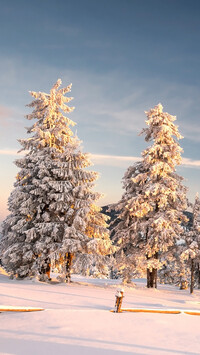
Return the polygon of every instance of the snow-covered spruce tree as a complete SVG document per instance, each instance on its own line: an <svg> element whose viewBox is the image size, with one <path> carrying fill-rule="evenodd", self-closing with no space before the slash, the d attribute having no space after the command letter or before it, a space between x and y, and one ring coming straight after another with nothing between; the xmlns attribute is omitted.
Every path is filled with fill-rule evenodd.
<svg viewBox="0 0 200 355"><path fill-rule="evenodd" d="M162 261L163 261L163 265L161 269L159 271L158 276L160 283L165 283L170 284L170 283L180 287L181 290L184 290L188 288L188 279L190 272L188 267L185 262L181 257L183 250L185 250L185 242L183 245L183 240L179 241L175 247L170 247L166 253L165 252L164 257Z"/></svg>
<svg viewBox="0 0 200 355"><path fill-rule="evenodd" d="M193 207L193 224L191 229L185 233L185 241L186 245L181 255L181 262L185 261L190 264L190 293L193 293L194 289L195 277L195 269L197 270L197 274L199 274L200 253L200 200L198 194L196 194L195 201ZM199 275L198 276L198 284L199 282Z"/></svg>
<svg viewBox="0 0 200 355"><path fill-rule="evenodd" d="M158 275L160 283L171 283L180 286L180 290L184 290L188 288L189 281L191 273L190 272L190 260L185 260L183 255L187 248L187 244L186 242L188 234L192 228L193 222L193 213L185 213L188 220L187 223L183 225L184 229L184 234L182 234L181 239L177 242L175 247L170 247L167 252L164 256L164 264L161 270L160 269ZM188 207L192 207L192 203L188 203ZM198 273L198 269L196 269L196 273Z"/></svg>
<svg viewBox="0 0 200 355"><path fill-rule="evenodd" d="M85 169L91 165L87 154L83 153L80 148L81 142L73 133L70 127L76 124L64 115L71 112L75 109L67 105L72 98L64 96L71 91L71 85L59 90L62 81L59 79L48 94L41 92L29 92L35 98L28 106L33 108L33 112L25 117L29 120L36 119L36 122L26 131L33 136L26 139L19 139L23 150L28 151L23 158L17 160L16 164L20 169L15 184L15 189L11 194L8 202L10 214L3 223L3 236L1 242L1 256L6 270L19 277L34 275L40 270L44 271L51 258L62 258L62 263L65 264L66 278L70 281L70 271L73 257L80 254L89 255L90 262L93 255L107 255L112 249L106 222L107 217L100 212L100 208L96 206L96 201L101 195L92 190L95 181L98 177L98 173Z"/></svg>
<svg viewBox="0 0 200 355"><path fill-rule="evenodd" d="M173 122L177 118L164 112L161 104L159 104L148 112L146 111L148 128L143 129L141 134L145 134L145 138L146 142L153 141L153 145L143 151L141 161L129 167L124 176L123 181L123 187L125 191L120 201L111 207L119 212L120 222L114 227L114 241L120 249L116 252L116 257L122 271L125 270L125 278L127 278L127 269L130 274L129 279L132 273L141 273L147 270L147 287L157 287L157 270L164 264L164 256L167 251L175 245L183 230L181 223L185 218L183 211L187 207L186 193L186 189L182 184L183 178L176 174L175 170L177 165L181 163L181 148L176 140L182 138Z"/></svg>

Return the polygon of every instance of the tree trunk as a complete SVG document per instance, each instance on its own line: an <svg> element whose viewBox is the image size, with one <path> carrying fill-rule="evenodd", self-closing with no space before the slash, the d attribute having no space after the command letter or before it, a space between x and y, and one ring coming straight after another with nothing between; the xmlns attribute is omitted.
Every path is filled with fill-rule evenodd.
<svg viewBox="0 0 200 355"><path fill-rule="evenodd" d="M194 261L195 260L191 259L191 276L190 289L190 293L193 293L194 289Z"/></svg>
<svg viewBox="0 0 200 355"><path fill-rule="evenodd" d="M66 282L69 283L71 282L71 269L73 254L69 252L67 252L65 257L66 257L65 271L66 273Z"/></svg>
<svg viewBox="0 0 200 355"><path fill-rule="evenodd" d="M151 272L150 269L147 269L147 288L157 288L157 269L155 269L153 268Z"/></svg>
<svg viewBox="0 0 200 355"><path fill-rule="evenodd" d="M157 269L153 268L150 272L150 269L147 269L147 288L157 288ZM158 259L158 253L156 253L153 258L156 259ZM148 256L147 259L149 259Z"/></svg>
<svg viewBox="0 0 200 355"><path fill-rule="evenodd" d="M200 289L200 265L198 262L197 269L197 279L198 285L198 289Z"/></svg>
<svg viewBox="0 0 200 355"><path fill-rule="evenodd" d="M44 261L44 263L40 268L39 270L40 278L41 281L46 281L46 279L51 280L50 276L51 266L51 260L48 258L47 257Z"/></svg>

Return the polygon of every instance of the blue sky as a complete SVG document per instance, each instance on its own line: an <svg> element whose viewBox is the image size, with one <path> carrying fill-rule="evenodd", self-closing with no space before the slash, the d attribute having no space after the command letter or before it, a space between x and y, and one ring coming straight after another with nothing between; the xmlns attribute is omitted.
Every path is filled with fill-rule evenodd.
<svg viewBox="0 0 200 355"><path fill-rule="evenodd" d="M79 137L83 142L83 150L92 153L93 168L101 174L95 190L106 194L100 203L104 204L114 202L120 198L122 191L121 180L126 168L137 159L146 146L143 136L137 136L145 124L145 111L161 102L165 111L177 116L180 133L185 137L180 143L184 150L183 157L184 164L177 170L186 179L185 184L189 187L188 196L192 202L196 192L200 190L200 127L199 123L200 101L200 0L168 0L164 1L150 0L53 0L37 0L33 1L21 0L0 0L0 161L1 165L0 174L0 221L7 215L6 203L14 182L17 170L13 162L16 158L15 152L20 149L17 139L27 136L24 128L30 124L23 116L30 111L25 107L31 100L28 90L48 92L57 79L61 77L64 87L72 82L73 105L77 108L69 117L77 123L76 129Z"/></svg>

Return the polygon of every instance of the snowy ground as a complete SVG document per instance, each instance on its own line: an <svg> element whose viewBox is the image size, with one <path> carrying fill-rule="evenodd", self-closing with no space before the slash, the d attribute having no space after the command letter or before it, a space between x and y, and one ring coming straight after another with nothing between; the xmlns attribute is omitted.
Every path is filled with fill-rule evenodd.
<svg viewBox="0 0 200 355"><path fill-rule="evenodd" d="M49 284L41 283L36 280L12 281L7 276L0 273L0 305L7 306L42 307L45 311L25 313L17 312L0 312L0 355L78 355L111 355L134 354L145 355L149 354L156 355L167 355L200 354L200 343L199 339L200 317L183 314L125 313L116 314L108 311L114 307L115 294L118 282L113 280L104 280L90 279L74 276L72 284ZM159 290L145 289L145 280L136 280L136 287L125 288L125 296L122 307L130 308L189 309L200 311L200 291L195 291L194 295L190 295L188 291L181 291L171 286L159 286Z"/></svg>

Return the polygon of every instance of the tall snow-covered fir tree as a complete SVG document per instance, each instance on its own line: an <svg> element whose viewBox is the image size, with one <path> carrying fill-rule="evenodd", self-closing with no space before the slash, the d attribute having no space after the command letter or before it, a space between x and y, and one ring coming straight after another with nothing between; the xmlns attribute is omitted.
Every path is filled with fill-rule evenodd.
<svg viewBox="0 0 200 355"><path fill-rule="evenodd" d="M16 160L16 164L20 169L14 185L15 188L11 194L8 202L10 213L3 224L1 244L1 256L5 269L18 277L34 275L40 270L45 270L50 258L60 259L65 266L66 277L69 281L72 258L81 254L88 255L88 262L95 255L107 255L112 249L106 222L107 218L96 204L101 195L92 190L98 173L85 169L91 165L88 155L82 152L80 146L81 142L73 133L70 127L76 124L64 114L71 113L75 107L69 107L68 103L72 98L64 95L71 91L71 85L60 89L61 80L59 79L48 94L41 92L29 92L35 99L28 105L34 111L26 116L29 121L35 118L36 122L26 130L32 137L18 140L26 152L24 157Z"/></svg>
<svg viewBox="0 0 200 355"><path fill-rule="evenodd" d="M184 250L181 255L181 262L186 261L186 268L188 263L190 264L190 293L193 293L195 280L195 269L197 272L197 282L199 287L200 281L199 265L200 263L200 200L198 194L196 194L195 201L193 207L193 224L191 229L185 233L185 240L186 246L185 244Z"/></svg>
<svg viewBox="0 0 200 355"><path fill-rule="evenodd" d="M142 130L141 134L145 134L145 138L146 142L153 141L152 145L143 151L141 161L129 167L125 173L123 180L123 187L125 191L120 201L111 207L118 211L120 221L114 228L114 242L119 248L116 254L116 258L125 281L129 280L133 273L142 273L147 270L147 287L157 287L157 270L164 264L164 256L167 251L175 245L183 230L181 223L185 218L182 211L187 208L186 189L182 184L183 178L176 173L176 165L181 164L181 148L176 139L182 138L178 131L178 127L173 123L176 118L164 112L160 103L148 112L146 123L148 127Z"/></svg>

